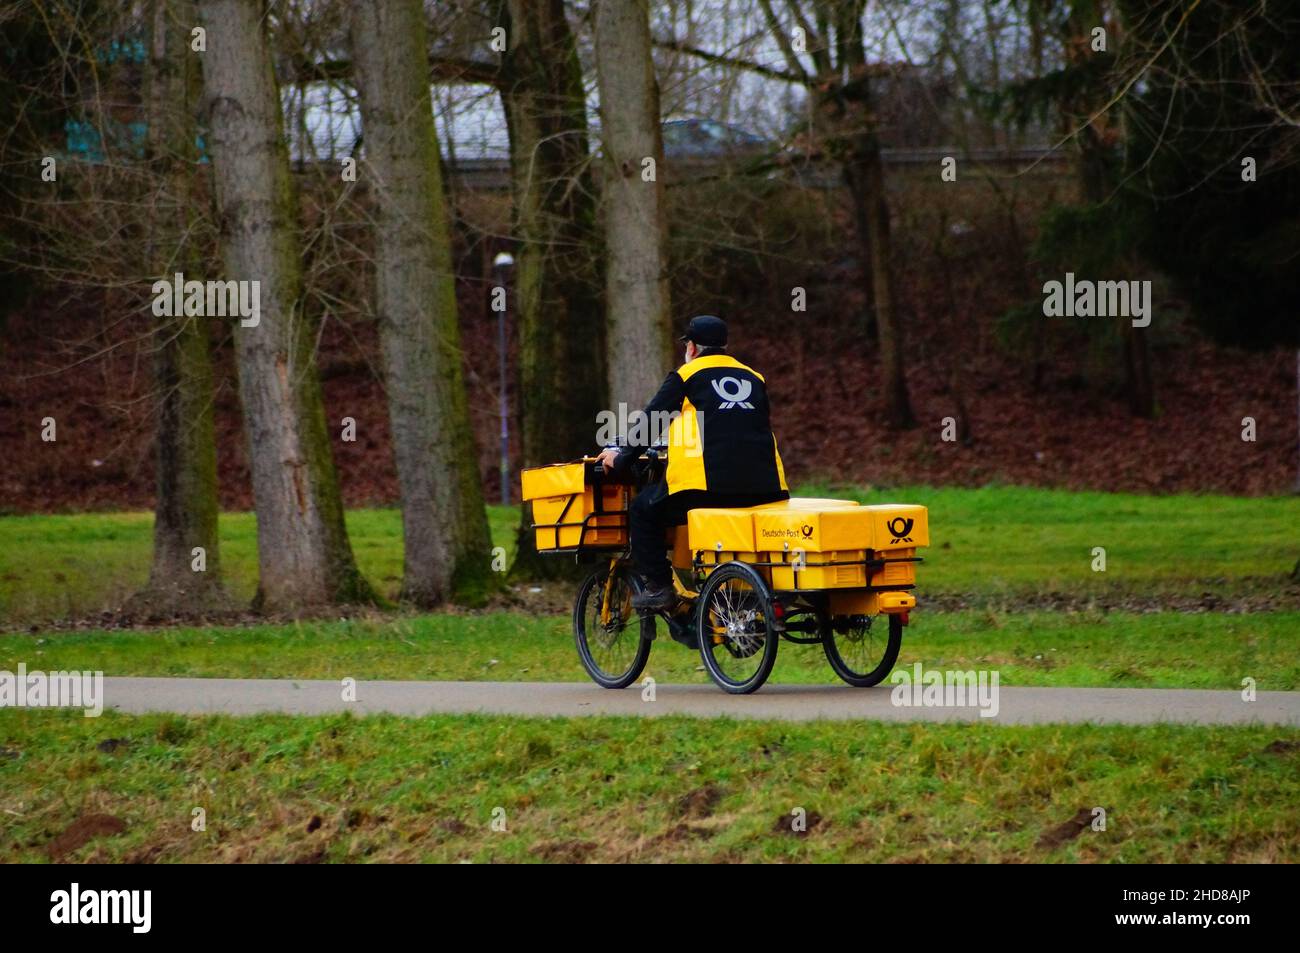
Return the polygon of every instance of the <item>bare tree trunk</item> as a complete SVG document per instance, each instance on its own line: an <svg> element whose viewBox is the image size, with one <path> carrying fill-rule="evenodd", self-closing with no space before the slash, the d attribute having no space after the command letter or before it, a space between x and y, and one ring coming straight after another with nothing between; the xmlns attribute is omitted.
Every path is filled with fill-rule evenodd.
<svg viewBox="0 0 1300 953"><path fill-rule="evenodd" d="M853 201L859 243L870 274L869 285L880 351L881 391L885 404L886 423L896 430L915 426L903 358L903 332L894 297L891 266L890 217L871 84L871 70L867 63L861 23L863 0L838 0L831 12L836 22L837 79L823 96L822 110L832 129L839 128L834 149L842 155L844 177Z"/></svg>
<svg viewBox="0 0 1300 953"><path fill-rule="evenodd" d="M1149 419L1155 416L1155 397L1146 329L1133 327L1131 319L1123 316L1121 330L1123 344L1125 375L1125 386L1130 412L1135 416Z"/></svg>
<svg viewBox="0 0 1300 953"><path fill-rule="evenodd" d="M845 176L854 204L859 242L868 259L875 320L880 351L881 392L885 402L885 413L888 426L899 429L915 426L903 358L903 335L894 300L891 266L890 214L884 191L883 166L874 134L859 136L845 170Z"/></svg>
<svg viewBox="0 0 1300 953"><path fill-rule="evenodd" d="M520 243L516 272L516 313L520 338L519 367L523 465L527 466L574 458L594 448L597 413L606 405L605 332L601 303L601 262L589 161L583 83L574 38L565 17L562 0L510 0L501 8L508 41L501 65L501 93L509 130L515 233ZM560 566L542 560L536 552L526 513L520 529L514 573L530 576L554 574Z"/></svg>
<svg viewBox="0 0 1300 953"><path fill-rule="evenodd" d="M427 608L455 594L477 600L490 575L490 541L464 383L449 232L428 79L426 28L420 0L394 0L385 4L358 3L352 7L351 37L362 110L368 178L376 199L376 308L386 369L386 385L396 465L401 491L405 549L402 598Z"/></svg>
<svg viewBox="0 0 1300 953"><path fill-rule="evenodd" d="M663 154L658 89L651 49L647 0L599 0L595 10L595 49L600 95L604 160L602 188L607 256L608 371L610 403L624 402L638 410L654 394L671 359L671 320L669 300L666 224L662 178Z"/></svg>
<svg viewBox="0 0 1300 953"><path fill-rule="evenodd" d="M226 279L260 283L260 316L256 326L235 326L240 393L249 445L258 530L260 582L255 606L276 610L340 601L371 600L372 594L357 570L348 539L314 356L317 325L302 306L301 250L297 238L297 203L291 182L279 97L264 25L264 5L256 0L201 0L200 9L208 47L202 57Z"/></svg>
<svg viewBox="0 0 1300 953"><path fill-rule="evenodd" d="M1109 86L1084 91L1067 97L1062 104L1062 116L1069 129L1078 128L1076 169L1083 198L1088 204L1096 206L1108 201L1116 185L1116 170L1108 140L1117 136L1121 141L1127 137L1111 127L1111 116L1118 115L1123 123L1124 112L1122 108L1104 117L1089 122L1109 96ZM1131 414L1149 419L1155 415L1155 390L1152 376L1147 329L1131 327L1131 319L1123 317L1120 329L1125 395ZM1106 6L1103 0L1076 0L1070 5L1066 25L1065 47L1067 62L1076 67L1086 64L1091 56L1090 42L1091 30L1105 22Z"/></svg>
<svg viewBox="0 0 1300 953"><path fill-rule="evenodd" d="M154 334L156 406L156 495L152 566L147 587L132 600L133 607L151 612L197 611L217 607L223 600L220 571L217 478L209 330L206 319L181 315L159 318ZM189 51L189 36L197 18L192 0L154 0L151 11L148 98L148 159L157 196L149 221L147 264L149 273L170 283L175 272L199 278L199 256L191 234L193 197L191 183L197 167L196 118L201 92L200 61Z"/></svg>

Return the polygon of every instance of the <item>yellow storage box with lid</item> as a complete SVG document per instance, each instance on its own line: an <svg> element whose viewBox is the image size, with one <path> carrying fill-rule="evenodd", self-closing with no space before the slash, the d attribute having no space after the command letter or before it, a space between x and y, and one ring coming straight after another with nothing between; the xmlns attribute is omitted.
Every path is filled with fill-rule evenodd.
<svg viewBox="0 0 1300 953"><path fill-rule="evenodd" d="M772 567L772 586L779 590L853 588L867 586L866 552L871 536L872 517L861 507L854 505L791 505L783 509L755 510L753 514L756 542L763 560L787 564Z"/></svg>
<svg viewBox="0 0 1300 953"><path fill-rule="evenodd" d="M698 508L688 512L688 542L691 550L698 553L702 563L707 566L732 560L751 562L784 561L781 555L761 551L768 548L756 537L756 521L760 514L786 514L788 519L802 521L804 517L788 515L816 513L826 510L856 509L859 505L853 501L810 498L791 498L783 501L743 508ZM760 574L777 588L781 588L768 568L759 566Z"/></svg>
<svg viewBox="0 0 1300 953"><path fill-rule="evenodd" d="M628 544L627 511L631 487L619 483L589 482L587 474L590 461L576 462L524 469L521 476L522 499L531 503L536 544L539 551L547 551L583 548L620 548Z"/></svg>
<svg viewBox="0 0 1300 953"><path fill-rule="evenodd" d="M697 508L689 511L687 517L688 546L691 550L698 553L701 561L706 567L733 560L739 560L752 563L760 560L754 543L753 508ZM766 579L769 574L758 566L761 575Z"/></svg>
<svg viewBox="0 0 1300 953"><path fill-rule="evenodd" d="M871 548L880 567L871 574L869 584L874 587L896 586L901 587L914 585L916 581L916 562L908 561L915 557L917 548L929 545L928 509L924 506L908 504L878 504L863 508L871 517Z"/></svg>

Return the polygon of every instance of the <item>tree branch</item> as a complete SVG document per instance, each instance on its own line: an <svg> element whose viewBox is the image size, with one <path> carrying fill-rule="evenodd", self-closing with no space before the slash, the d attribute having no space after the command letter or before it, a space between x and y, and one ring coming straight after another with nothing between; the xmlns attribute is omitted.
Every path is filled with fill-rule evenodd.
<svg viewBox="0 0 1300 953"><path fill-rule="evenodd" d="M434 81L479 83L496 86L501 78L497 64L455 57L429 56L430 78ZM289 80L295 83L319 81L334 81L351 78L353 70L352 62L347 59L336 59L322 62L297 61L291 64Z"/></svg>
<svg viewBox="0 0 1300 953"><path fill-rule="evenodd" d="M797 85L808 86L810 81L806 74L801 76L747 60L716 53L675 40L654 40L653 45L658 48L675 51L697 57L708 62L744 70Z"/></svg>

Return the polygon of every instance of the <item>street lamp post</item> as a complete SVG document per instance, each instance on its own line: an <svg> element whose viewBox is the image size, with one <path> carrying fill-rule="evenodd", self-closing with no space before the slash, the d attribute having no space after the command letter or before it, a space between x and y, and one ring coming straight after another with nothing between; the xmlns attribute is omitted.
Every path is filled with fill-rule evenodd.
<svg viewBox="0 0 1300 953"><path fill-rule="evenodd" d="M493 264L496 286L493 292L493 306L497 311L498 342L500 461L500 500L503 505L510 505L509 456L509 421L507 379L506 291L509 270L514 266L514 257L507 252L500 252L494 257ZM496 289L500 289L500 306L497 308L498 294Z"/></svg>

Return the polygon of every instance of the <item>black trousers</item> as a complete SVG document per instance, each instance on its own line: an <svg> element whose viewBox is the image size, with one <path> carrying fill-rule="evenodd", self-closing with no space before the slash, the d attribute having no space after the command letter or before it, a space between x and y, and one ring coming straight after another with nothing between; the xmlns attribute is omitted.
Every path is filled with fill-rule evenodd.
<svg viewBox="0 0 1300 953"><path fill-rule="evenodd" d="M685 524L688 510L703 507L746 507L787 499L790 494L785 491L751 494L722 493L700 490L685 490L669 495L665 480L647 487L635 496L629 507L629 525L633 566L639 575L650 585L655 587L671 585L672 567L667 555L666 532L671 527Z"/></svg>

